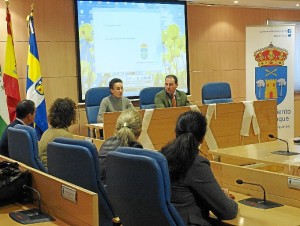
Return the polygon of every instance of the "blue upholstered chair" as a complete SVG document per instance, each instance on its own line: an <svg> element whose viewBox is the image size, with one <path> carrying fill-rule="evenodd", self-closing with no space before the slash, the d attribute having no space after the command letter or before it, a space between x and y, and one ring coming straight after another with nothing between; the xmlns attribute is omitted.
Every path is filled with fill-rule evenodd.
<svg viewBox="0 0 300 226"><path fill-rule="evenodd" d="M183 226L184 222L174 207L170 202L170 182L167 159L160 153L155 151L126 147L119 147L116 151L110 152L107 157L107 164L106 168L107 178L107 192L111 202L113 205L116 213L120 218L123 225L138 226L142 225L145 226L162 225L175 226Z"/></svg>
<svg viewBox="0 0 300 226"><path fill-rule="evenodd" d="M100 104L103 98L109 96L110 94L110 92L109 87L96 87L88 90L87 91L85 95L85 106L87 118L88 123L97 123L97 115L99 110Z"/></svg>
<svg viewBox="0 0 300 226"><path fill-rule="evenodd" d="M109 87L97 87L87 90L87 91L85 95L85 107L88 124L97 123L97 115L99 111L100 104L103 98L104 98L110 95L111 94L110 91ZM91 137L96 137L93 131L88 130L88 135Z"/></svg>
<svg viewBox="0 0 300 226"><path fill-rule="evenodd" d="M202 103L204 104L221 103L225 103L232 102L231 91L230 84L225 82L214 82L210 83L207 83L203 85L202 90Z"/></svg>
<svg viewBox="0 0 300 226"><path fill-rule="evenodd" d="M29 126L27 126L18 124L13 127L9 127L8 130L8 140L9 154L10 158L25 164L33 168L40 170L44 172L48 172L47 171L45 167L39 159L38 154L38 140L37 135L35 129Z"/></svg>
<svg viewBox="0 0 300 226"><path fill-rule="evenodd" d="M107 196L106 191L100 180L100 171L98 153L95 145L88 141L84 140L78 140L67 138L56 138L54 141L49 143L47 148L48 168L49 174L94 192L98 194L99 214L99 225L112 226L113 222L115 216Z"/></svg>
<svg viewBox="0 0 300 226"><path fill-rule="evenodd" d="M140 109L154 109L155 107L154 98L155 100L155 95L159 92L165 88L162 87L148 87L141 90L139 95L140 99Z"/></svg>

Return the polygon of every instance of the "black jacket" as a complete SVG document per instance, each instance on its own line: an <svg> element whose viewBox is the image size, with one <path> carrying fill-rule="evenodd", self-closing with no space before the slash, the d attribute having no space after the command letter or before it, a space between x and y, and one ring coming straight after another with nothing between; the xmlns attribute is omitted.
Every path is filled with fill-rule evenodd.
<svg viewBox="0 0 300 226"><path fill-rule="evenodd" d="M201 156L197 156L194 162L183 179L171 183L171 201L176 208L183 219L186 225L199 225L203 226L212 225L216 225L216 223L212 223L212 219L209 218L209 211L212 211L216 217L221 220L226 220L235 218L238 212L238 204L230 198L227 197L220 187L211 170L209 161L205 158Z"/></svg>

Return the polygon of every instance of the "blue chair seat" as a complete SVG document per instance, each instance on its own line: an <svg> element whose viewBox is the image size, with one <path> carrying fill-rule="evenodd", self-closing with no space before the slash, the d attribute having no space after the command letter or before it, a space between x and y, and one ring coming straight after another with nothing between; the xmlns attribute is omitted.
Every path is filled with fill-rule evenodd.
<svg viewBox="0 0 300 226"><path fill-rule="evenodd" d="M161 153L149 150L126 147L119 147L116 151L110 152L107 157L107 192L111 202L117 214L120 218L123 225L138 226L142 225L145 226L162 225L175 226L184 226L184 222L173 205L170 202L170 181L167 161Z"/></svg>
<svg viewBox="0 0 300 226"><path fill-rule="evenodd" d="M38 156L38 140L37 135L35 129L29 126L18 124L13 127L9 127L8 130L8 140L9 154L10 158L23 163L31 167L42 171L43 172L47 172L47 170L43 164L40 160Z"/></svg>

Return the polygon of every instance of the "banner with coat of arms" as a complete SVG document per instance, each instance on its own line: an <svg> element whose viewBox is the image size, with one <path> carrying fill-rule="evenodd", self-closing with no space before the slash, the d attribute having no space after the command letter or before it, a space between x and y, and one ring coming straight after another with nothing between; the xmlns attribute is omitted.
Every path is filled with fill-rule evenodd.
<svg viewBox="0 0 300 226"><path fill-rule="evenodd" d="M286 139L294 137L294 56L295 34L295 26L255 26L246 28L246 100L260 100L275 99L277 102L277 115L278 137Z"/></svg>

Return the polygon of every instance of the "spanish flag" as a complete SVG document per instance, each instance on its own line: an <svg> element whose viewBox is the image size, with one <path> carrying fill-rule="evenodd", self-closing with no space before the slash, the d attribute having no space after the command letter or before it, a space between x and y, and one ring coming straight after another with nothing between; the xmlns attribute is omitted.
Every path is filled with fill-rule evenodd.
<svg viewBox="0 0 300 226"><path fill-rule="evenodd" d="M44 90L42 80L38 51L34 26L34 19L32 14L28 17L29 39L28 59L27 62L27 74L26 89L27 99L33 100L36 106L35 127L39 140L43 133L48 127L47 119L46 106L44 95Z"/></svg>
<svg viewBox="0 0 300 226"><path fill-rule="evenodd" d="M14 47L13 36L11 20L11 16L9 11L8 4L7 5L6 10L7 32L6 50L5 61L4 69L3 74L3 79L4 87L7 98L7 105L9 113L10 122L14 121L16 114L15 110L17 105L20 100L20 95L16 65L16 61Z"/></svg>

